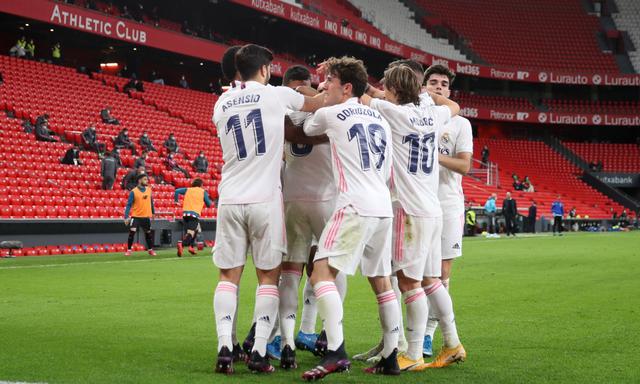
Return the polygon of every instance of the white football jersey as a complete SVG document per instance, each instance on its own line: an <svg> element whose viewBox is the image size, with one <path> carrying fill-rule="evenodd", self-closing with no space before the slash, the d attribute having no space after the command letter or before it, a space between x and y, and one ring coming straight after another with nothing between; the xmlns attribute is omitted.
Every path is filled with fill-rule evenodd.
<svg viewBox="0 0 640 384"><path fill-rule="evenodd" d="M445 125L440 133L438 142L439 150L442 155L453 157L460 153L473 153L473 143L472 128L470 122L466 118L459 116L455 116L449 123ZM443 211L446 216L458 216L464 212L464 198L462 186L462 175L444 167L440 167L440 178L438 195Z"/></svg>
<svg viewBox="0 0 640 384"><path fill-rule="evenodd" d="M359 215L373 217L393 217L390 194L387 184L390 175L392 158L391 131L388 123L379 113L368 107L358 103L358 99L354 97L344 103L319 109L310 123L305 125L304 130L307 135L327 134L330 140L333 164L333 176L338 189L336 209L351 205Z"/></svg>
<svg viewBox="0 0 640 384"><path fill-rule="evenodd" d="M431 97L428 92L424 92L419 95L420 99L420 105L421 107L428 106L433 106L436 104L435 103Z"/></svg>
<svg viewBox="0 0 640 384"><path fill-rule="evenodd" d="M281 189L280 175L284 138L284 117L287 110L300 110L304 104L304 96L287 87L275 87L250 81L241 86L220 96L214 107L213 121L217 128L223 153L223 165L219 187L219 204L245 204L271 201Z"/></svg>
<svg viewBox="0 0 640 384"><path fill-rule="evenodd" d="M373 99L370 106L379 112L391 124L393 144L393 169L392 190L394 195L408 214L420 217L437 217L443 215L438 198L438 183L439 171L437 139L439 130L450 120L451 113L449 107L439 106L417 106L413 103L402 105L396 105L385 100Z"/></svg>
<svg viewBox="0 0 640 384"><path fill-rule="evenodd" d="M301 145L285 142L285 155L286 163L284 171L284 182L283 193L285 202L296 201L305 201L312 202L327 201L335 198L337 192L332 171L331 148L329 142L315 145ZM295 125L301 126L310 124L313 117L311 113L293 112L289 116Z"/></svg>

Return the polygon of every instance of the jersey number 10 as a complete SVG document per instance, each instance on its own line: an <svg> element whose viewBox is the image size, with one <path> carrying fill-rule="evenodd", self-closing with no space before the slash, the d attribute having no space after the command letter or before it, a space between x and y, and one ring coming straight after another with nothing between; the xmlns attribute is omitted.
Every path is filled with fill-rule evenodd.
<svg viewBox="0 0 640 384"><path fill-rule="evenodd" d="M433 132L421 136L415 133L407 135L403 137L403 144L409 143L410 147L410 151L408 165L408 172L412 174L416 174L418 170L418 164L419 162L421 171L428 175L432 172L435 159L435 133Z"/></svg>
<svg viewBox="0 0 640 384"><path fill-rule="evenodd" d="M248 113L244 122L244 128L239 115L234 115L229 118L226 126L225 135L232 131L234 138L238 160L243 160L248 156L243 133L243 129L252 126L254 133L255 147L256 155L260 156L266 153L266 145L263 126L262 118L260 109L254 109Z"/></svg>

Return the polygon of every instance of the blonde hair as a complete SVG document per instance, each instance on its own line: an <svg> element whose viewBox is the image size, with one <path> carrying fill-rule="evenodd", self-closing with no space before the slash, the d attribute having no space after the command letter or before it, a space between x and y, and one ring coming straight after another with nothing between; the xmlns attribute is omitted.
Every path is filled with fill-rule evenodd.
<svg viewBox="0 0 640 384"><path fill-rule="evenodd" d="M399 65L387 69L384 73L384 84L387 89L392 90L396 97L399 104L406 104L411 103L419 105L420 99L421 85L414 71L408 65Z"/></svg>

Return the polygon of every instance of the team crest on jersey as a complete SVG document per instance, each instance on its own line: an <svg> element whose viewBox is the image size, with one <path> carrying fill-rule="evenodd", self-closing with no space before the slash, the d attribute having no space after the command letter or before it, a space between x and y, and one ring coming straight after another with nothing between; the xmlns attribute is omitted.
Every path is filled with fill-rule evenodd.
<svg viewBox="0 0 640 384"><path fill-rule="evenodd" d="M448 144L450 140L449 134L446 132L441 136L440 140L441 144Z"/></svg>

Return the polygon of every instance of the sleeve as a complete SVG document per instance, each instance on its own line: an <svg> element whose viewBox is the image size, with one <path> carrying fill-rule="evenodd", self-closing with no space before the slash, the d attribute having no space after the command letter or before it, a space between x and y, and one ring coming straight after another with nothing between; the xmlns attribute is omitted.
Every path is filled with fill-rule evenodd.
<svg viewBox="0 0 640 384"><path fill-rule="evenodd" d="M133 204L134 200L134 193L132 190L129 195L124 215L124 216L126 220L129 216L130 210Z"/></svg>
<svg viewBox="0 0 640 384"><path fill-rule="evenodd" d="M470 123L468 119L461 117L455 120L461 124L456 142L456 148L455 150L456 154L461 153L473 153L473 139L472 128Z"/></svg>
<svg viewBox="0 0 640 384"><path fill-rule="evenodd" d="M295 111L300 111L303 106L305 101L305 97L301 94L288 87L282 86L274 87L272 88L275 93L277 98L285 109L289 109Z"/></svg>
<svg viewBox="0 0 640 384"><path fill-rule="evenodd" d="M451 111L448 107L444 106L434 106L433 109L435 115L437 120L443 125L449 123L452 117L451 115Z"/></svg>
<svg viewBox="0 0 640 384"><path fill-rule="evenodd" d="M185 194L187 190L186 188L179 188L175 190L174 195L174 201L177 202L179 201L179 195L185 195Z"/></svg>
<svg viewBox="0 0 640 384"><path fill-rule="evenodd" d="M150 199L152 214L155 215L155 208L154 203L153 196L151 196Z"/></svg>
<svg viewBox="0 0 640 384"><path fill-rule="evenodd" d="M105 172L105 163L104 159L101 163L101 174L104 178Z"/></svg>
<svg viewBox="0 0 640 384"><path fill-rule="evenodd" d="M204 200L205 204L209 209L212 205L212 202L207 191L205 191L204 194Z"/></svg>
<svg viewBox="0 0 640 384"><path fill-rule="evenodd" d="M377 99L373 98L370 103L370 107L375 110L379 112L387 121L392 120L397 113L402 111L401 107L394 104L388 101L381 99Z"/></svg>
<svg viewBox="0 0 640 384"><path fill-rule="evenodd" d="M307 119L304 124L303 129L305 134L309 136L316 136L321 134L326 133L327 128L326 119L326 108L322 108L315 112L312 118Z"/></svg>

